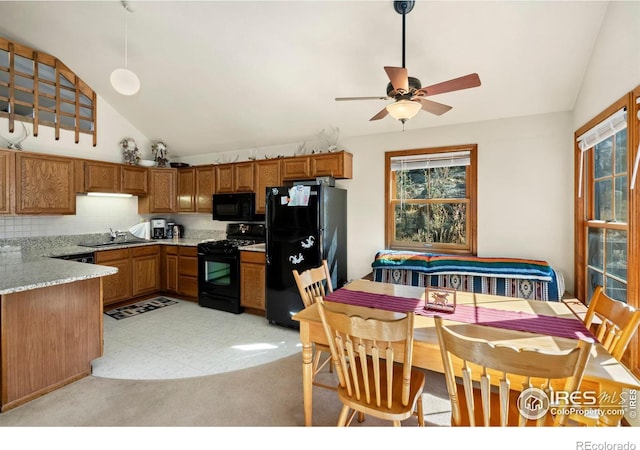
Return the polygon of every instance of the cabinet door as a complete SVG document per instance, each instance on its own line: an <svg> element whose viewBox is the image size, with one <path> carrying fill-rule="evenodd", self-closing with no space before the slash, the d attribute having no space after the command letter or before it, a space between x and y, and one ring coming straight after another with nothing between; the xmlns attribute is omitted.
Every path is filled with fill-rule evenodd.
<svg viewBox="0 0 640 450"><path fill-rule="evenodd" d="M93 161L85 161L85 167L84 171L85 179L85 192L96 192L117 193L121 192L121 187L120 180L121 176L120 171L120 165L112 163Z"/></svg>
<svg viewBox="0 0 640 450"><path fill-rule="evenodd" d="M241 254L240 276L241 280L241 306L261 310L265 310L265 279L266 275L265 254L261 252L242 251Z"/></svg>
<svg viewBox="0 0 640 450"><path fill-rule="evenodd" d="M234 184L233 180L234 174L234 168L233 164L227 164L223 165L215 166L215 193L230 193L234 192Z"/></svg>
<svg viewBox="0 0 640 450"><path fill-rule="evenodd" d="M20 214L75 214L76 210L75 193L74 160L69 158L20 153L15 155L16 161L16 212Z"/></svg>
<svg viewBox="0 0 640 450"><path fill-rule="evenodd" d="M281 168L280 160L276 159L274 160L268 160L260 161L255 163L255 182L256 202L255 209L257 214L266 214L266 188L272 186L280 186L282 182L280 166Z"/></svg>
<svg viewBox="0 0 640 450"><path fill-rule="evenodd" d="M185 169L179 169L177 173L177 204L178 212L195 212L195 168L187 168Z"/></svg>
<svg viewBox="0 0 640 450"><path fill-rule="evenodd" d="M234 164L234 192L253 192L254 188L254 172L255 166L253 161L248 162L238 163Z"/></svg>
<svg viewBox="0 0 640 450"><path fill-rule="evenodd" d="M292 158L284 158L282 161L282 180L302 180L310 178L310 157L294 157Z"/></svg>
<svg viewBox="0 0 640 450"><path fill-rule="evenodd" d="M335 152L324 154L312 155L310 160L311 164L311 177L328 176L336 178L352 178L352 156L350 153L342 152Z"/></svg>
<svg viewBox="0 0 640 450"><path fill-rule="evenodd" d="M178 258L177 254L167 254L165 257L165 290L175 293L178 291Z"/></svg>
<svg viewBox="0 0 640 450"><path fill-rule="evenodd" d="M112 250L100 251L95 253L95 260L97 264L118 268L118 273L103 278L103 300L105 305L116 303L130 298L132 293L131 286L131 262L129 249Z"/></svg>
<svg viewBox="0 0 640 450"><path fill-rule="evenodd" d="M153 168L149 169L149 190L148 195L142 197L138 197L138 212L142 214L155 213L171 213L177 211L177 196L176 192L177 174L177 169L161 168Z"/></svg>
<svg viewBox="0 0 640 450"><path fill-rule="evenodd" d="M13 195L15 183L14 178L14 170L15 166L14 153L9 151L0 151L0 214L7 214L13 212Z"/></svg>
<svg viewBox="0 0 640 450"><path fill-rule="evenodd" d="M160 267L159 253L150 255L142 256L132 258L132 270L133 274L132 289L133 290L132 295L135 297L140 295L158 291L160 287L159 279Z"/></svg>
<svg viewBox="0 0 640 450"><path fill-rule="evenodd" d="M206 166L204 167L196 167L196 192L195 196L196 206L196 212L203 212L212 213L212 197L214 190L214 171L213 166Z"/></svg>
<svg viewBox="0 0 640 450"><path fill-rule="evenodd" d="M136 195L146 195L148 191L148 168L124 165L121 165L121 192Z"/></svg>

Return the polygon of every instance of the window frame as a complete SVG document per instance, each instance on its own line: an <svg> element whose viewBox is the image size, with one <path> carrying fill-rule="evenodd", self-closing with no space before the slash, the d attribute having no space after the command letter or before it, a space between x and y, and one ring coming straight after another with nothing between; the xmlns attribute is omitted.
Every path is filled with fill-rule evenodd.
<svg viewBox="0 0 640 450"><path fill-rule="evenodd" d="M640 240L640 184L637 179L635 189L630 189L632 173L640 141L640 105L636 100L640 95L640 85L615 102L576 131L574 137L574 256L575 297L586 305L589 301L587 283L588 259L587 261L588 235L588 228L606 228L612 230L624 229L627 233L627 303L636 308L640 307ZM591 202L594 192L586 167L593 164L593 155L585 155L582 187L579 182L582 153L578 143L578 138L589 130L601 123L621 109L627 108L627 223L589 220ZM639 333L632 338L623 361L636 375L640 376L640 356Z"/></svg>
<svg viewBox="0 0 640 450"><path fill-rule="evenodd" d="M463 254L477 255L477 144L451 146L389 151L385 152L385 245L388 249L419 251L436 253ZM448 244L433 243L429 244L421 243L411 244L395 241L395 201L392 196L395 190L394 183L395 178L391 166L392 157L422 155L420 154L431 155L441 153L455 153L458 152L469 152L470 164L466 166L466 201L467 205L466 216L467 244L463 246ZM451 203L458 202L463 199L434 199L425 203Z"/></svg>
<svg viewBox="0 0 640 450"><path fill-rule="evenodd" d="M75 132L75 143L79 143L81 133L92 135L94 148L97 144L97 96L93 90L58 59L45 53L36 51L28 47L0 37L0 49L7 52L7 66L0 64L0 72L5 73L8 82L0 81L0 87L7 89L8 97L0 96L0 99L8 104L8 112L0 111L0 116L9 119L9 132L14 132L15 120L33 124L33 135L38 137L38 126L41 125L55 128L55 140L60 140L60 130L63 129ZM34 64L31 73L22 72L16 66L16 58L24 58ZM51 69L53 79L39 74L40 64ZM20 86L16 81L16 76L31 83L31 88ZM16 107L29 109L32 115L26 115L16 112ZM41 86L53 91L50 95L40 90ZM41 99L52 105L46 106L40 103ZM17 97L31 97L29 102ZM72 124L64 124L70 120ZM45 119L52 116L53 120Z"/></svg>

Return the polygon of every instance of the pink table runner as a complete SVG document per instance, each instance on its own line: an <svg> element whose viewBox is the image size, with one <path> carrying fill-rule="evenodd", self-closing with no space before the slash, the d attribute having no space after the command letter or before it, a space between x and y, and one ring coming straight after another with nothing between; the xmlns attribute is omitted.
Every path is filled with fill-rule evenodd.
<svg viewBox="0 0 640 450"><path fill-rule="evenodd" d="M338 289L324 298L328 301L367 307L397 312L405 312L412 311L416 314L430 317L438 315L448 320L494 327L518 331L522 331L573 339L589 338L597 341L590 331L579 320L552 316L546 316L523 312L500 310L491 308L468 305L457 305L454 313L449 313L424 309L424 300L420 299L394 296L346 289Z"/></svg>

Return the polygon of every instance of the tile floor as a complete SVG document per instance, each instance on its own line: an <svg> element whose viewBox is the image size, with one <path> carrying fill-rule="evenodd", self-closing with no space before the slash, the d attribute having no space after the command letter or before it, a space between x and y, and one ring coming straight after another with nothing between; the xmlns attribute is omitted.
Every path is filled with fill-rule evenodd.
<svg viewBox="0 0 640 450"><path fill-rule="evenodd" d="M258 365L299 352L301 348L298 330L268 324L264 317L246 313L239 315L202 307L193 302L179 300L176 304L121 320L116 320L104 314L104 356L93 361L93 375L99 377L125 379L166 379L183 378L214 374Z"/></svg>

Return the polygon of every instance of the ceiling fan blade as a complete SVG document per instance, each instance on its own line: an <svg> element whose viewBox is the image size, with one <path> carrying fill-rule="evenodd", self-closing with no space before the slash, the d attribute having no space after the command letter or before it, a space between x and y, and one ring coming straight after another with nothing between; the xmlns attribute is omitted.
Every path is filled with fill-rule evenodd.
<svg viewBox="0 0 640 450"><path fill-rule="evenodd" d="M426 111L439 116L443 114L452 109L451 106L446 105L422 98L418 97L415 97L411 100L417 100L422 104L422 109Z"/></svg>
<svg viewBox="0 0 640 450"><path fill-rule="evenodd" d="M335 98L336 101L342 101L361 100L387 100L390 98L385 96L379 96L375 97L371 96L373 97L345 97Z"/></svg>
<svg viewBox="0 0 640 450"><path fill-rule="evenodd" d="M386 115L387 117L388 112L386 108L386 107L380 111L370 119L368 120L371 121L378 120L384 118Z"/></svg>
<svg viewBox="0 0 640 450"><path fill-rule="evenodd" d="M434 95L480 86L481 84L479 77L477 73L473 73L468 75L453 79L426 87L424 87L416 91L417 95L429 96Z"/></svg>
<svg viewBox="0 0 640 450"><path fill-rule="evenodd" d="M408 92L409 90L408 73L406 68L400 67L393 67L385 66L384 69L388 76L395 91L399 91Z"/></svg>

